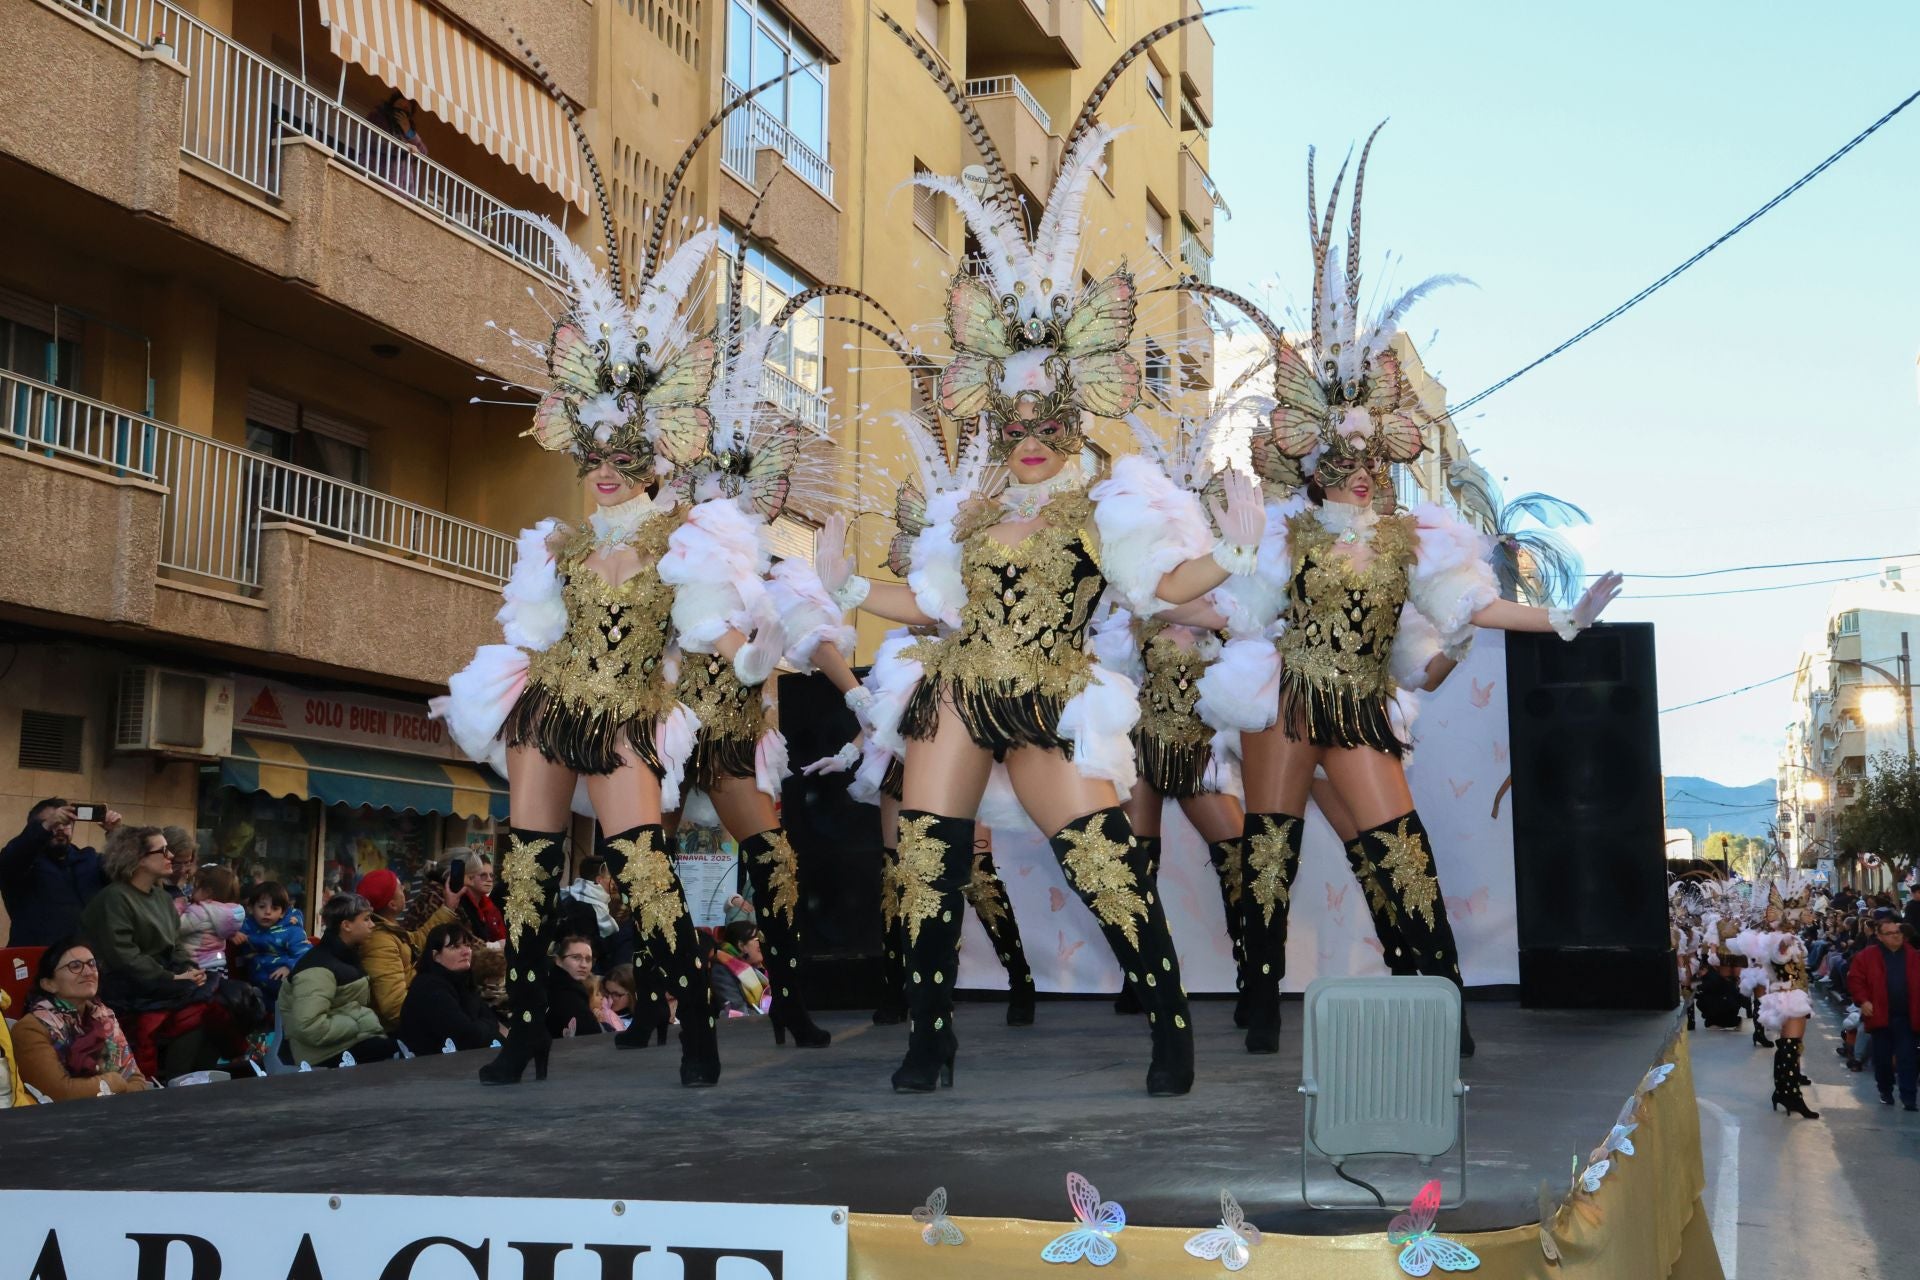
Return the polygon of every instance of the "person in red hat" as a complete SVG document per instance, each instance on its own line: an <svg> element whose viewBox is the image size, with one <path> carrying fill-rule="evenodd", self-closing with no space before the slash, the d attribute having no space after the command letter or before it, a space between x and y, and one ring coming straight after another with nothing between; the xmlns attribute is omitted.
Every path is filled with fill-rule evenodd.
<svg viewBox="0 0 1920 1280"><path fill-rule="evenodd" d="M409 932L398 923L407 905L407 895L396 873L383 868L362 876L356 891L374 907L373 931L361 948L360 959L370 981L373 1006L385 1030L396 1033L402 1011L428 933L437 925L456 922L457 899L442 885L425 885L421 891L440 894L442 900L422 925Z"/></svg>

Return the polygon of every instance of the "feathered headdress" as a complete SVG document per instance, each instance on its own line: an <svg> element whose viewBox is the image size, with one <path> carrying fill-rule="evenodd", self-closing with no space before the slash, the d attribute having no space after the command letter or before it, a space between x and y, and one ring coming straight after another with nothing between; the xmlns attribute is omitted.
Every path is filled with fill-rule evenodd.
<svg viewBox="0 0 1920 1280"><path fill-rule="evenodd" d="M1063 143L1061 165L1036 229L1028 234L1003 160L964 92L906 30L883 13L881 19L910 48L959 113L988 170L988 188L978 197L956 178L919 174L912 182L951 198L981 248L984 276L962 271L950 282L945 318L954 353L939 382L940 408L965 425L984 420L993 432L995 456L1004 456L1014 438L1030 435L1069 455L1083 447L1081 412L1121 419L1141 401L1143 371L1129 350L1137 300L1134 278L1124 266L1083 289L1078 267L1087 192L1115 131L1096 122L1097 109L1123 71L1155 42L1208 14L1196 12L1149 31L1120 56L1090 94Z"/></svg>
<svg viewBox="0 0 1920 1280"><path fill-rule="evenodd" d="M1588 522L1588 515L1578 506L1544 493L1530 492L1504 502L1499 484L1483 468L1467 458L1453 462L1445 479L1462 512L1486 523L1496 543L1492 561L1503 597L1535 605L1571 607L1583 589L1583 564L1579 553L1554 530ZM1538 527L1522 527L1529 521Z"/></svg>

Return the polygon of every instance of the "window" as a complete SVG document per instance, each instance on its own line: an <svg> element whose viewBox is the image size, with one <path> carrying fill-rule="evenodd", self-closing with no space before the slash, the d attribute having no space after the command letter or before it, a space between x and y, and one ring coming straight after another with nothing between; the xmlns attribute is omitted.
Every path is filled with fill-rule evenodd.
<svg viewBox="0 0 1920 1280"><path fill-rule="evenodd" d="M913 187L913 219L916 227L930 237L945 244L942 233L942 206L940 194L922 185ZM917 160L913 163L915 177L931 174L932 170Z"/></svg>
<svg viewBox="0 0 1920 1280"><path fill-rule="evenodd" d="M942 41L941 30L945 0L917 0L916 11L916 32L929 49L938 54L942 52Z"/></svg>
<svg viewBox="0 0 1920 1280"><path fill-rule="evenodd" d="M70 390L77 390L81 328L79 318L71 313L61 314L54 305L0 287L0 369ZM57 327L60 336L56 342L54 331Z"/></svg>
<svg viewBox="0 0 1920 1280"><path fill-rule="evenodd" d="M1859 633L1859 610L1848 610L1839 614L1836 623L1836 633L1842 635L1850 635Z"/></svg>
<svg viewBox="0 0 1920 1280"><path fill-rule="evenodd" d="M84 717L27 710L22 710L18 750L18 769L76 774L83 772Z"/></svg>
<svg viewBox="0 0 1920 1280"><path fill-rule="evenodd" d="M1167 97L1165 72L1149 54L1145 71L1147 89L1150 96L1163 115L1170 115Z"/></svg>
<svg viewBox="0 0 1920 1280"><path fill-rule="evenodd" d="M755 103L785 127L797 141L822 160L828 158L827 105L827 67L825 55L778 7L763 0L728 0L725 70L728 93L743 91L785 72L794 72L787 79L762 92Z"/></svg>
<svg viewBox="0 0 1920 1280"><path fill-rule="evenodd" d="M1163 399L1169 396L1173 389L1173 376L1172 363L1166 351L1151 337L1146 343L1146 358L1144 364L1145 381L1149 390Z"/></svg>
<svg viewBox="0 0 1920 1280"><path fill-rule="evenodd" d="M1145 234L1148 245L1164 259L1168 258L1171 222L1169 215L1149 192L1146 198Z"/></svg>
<svg viewBox="0 0 1920 1280"><path fill-rule="evenodd" d="M364 430L330 414L260 388L249 388L245 414L246 449L355 485L365 485L368 476L369 436Z"/></svg>
<svg viewBox="0 0 1920 1280"><path fill-rule="evenodd" d="M1082 451L1081 460L1083 475L1094 480L1107 477L1111 464L1109 452L1097 443L1088 440Z"/></svg>
<svg viewBox="0 0 1920 1280"><path fill-rule="evenodd" d="M783 334L769 349L766 363L775 376L770 391L784 409L812 408L780 401L781 392L817 397L824 383L825 301L816 297L790 319ZM791 298L816 283L750 239L745 245L745 265L739 302L746 325L769 321ZM739 229L723 224L720 268L722 280L730 278L733 261L742 251ZM793 385L783 387L781 378Z"/></svg>

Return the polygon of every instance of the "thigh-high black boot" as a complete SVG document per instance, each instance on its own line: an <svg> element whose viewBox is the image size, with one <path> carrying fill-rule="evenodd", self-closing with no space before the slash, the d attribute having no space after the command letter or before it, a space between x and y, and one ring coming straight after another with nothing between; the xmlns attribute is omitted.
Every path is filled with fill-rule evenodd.
<svg viewBox="0 0 1920 1280"><path fill-rule="evenodd" d="M564 832L544 832L512 828L508 836L508 851L500 861L501 904L506 926L507 994L510 1012L507 1042L500 1054L478 1071L482 1084L519 1084L529 1062L534 1066L536 1081L546 1077L551 1038L546 1026L551 949L558 922L558 904L565 861Z"/></svg>
<svg viewBox="0 0 1920 1280"><path fill-rule="evenodd" d="M1028 1026L1034 1023L1036 991L1031 968L1026 958L1020 933L1004 883L998 875L990 850L975 849L970 880L962 892L989 938L1008 978L1009 998L1006 1021L1009 1026Z"/></svg>
<svg viewBox="0 0 1920 1280"><path fill-rule="evenodd" d="M1427 833L1417 812L1410 813L1360 833L1357 840L1364 848L1368 868L1398 912L1399 932L1419 974L1446 977L1465 992L1459 959ZM1459 1048L1463 1057L1473 1056L1475 1048L1462 1004Z"/></svg>
<svg viewBox="0 0 1920 1280"><path fill-rule="evenodd" d="M951 1085L958 1041L954 1026L954 992L966 888L973 866L973 820L902 809L898 825L898 912L906 938L906 997L909 1014L909 1042L905 1058L891 1078L895 1092L932 1093L939 1085Z"/></svg>
<svg viewBox="0 0 1920 1280"><path fill-rule="evenodd" d="M874 1025L896 1025L907 1020L905 955L906 935L899 909L900 893L898 855L894 848L883 848L881 874L881 913L885 991L872 1016Z"/></svg>
<svg viewBox="0 0 1920 1280"><path fill-rule="evenodd" d="M656 824L636 827L608 837L604 846L609 869L622 887L632 914L638 955L643 949L666 977L670 993L677 999L681 1049L680 1081L689 1088L715 1085L720 1075L716 1027L708 970L661 827ZM638 1022L615 1038L617 1046L630 1047L634 1031L642 1032L637 1041L644 1044L646 1032Z"/></svg>
<svg viewBox="0 0 1920 1280"><path fill-rule="evenodd" d="M1774 1108L1784 1107L1788 1112L1810 1119L1819 1119L1819 1113L1809 1108L1801 1092L1800 1053L1800 1040L1780 1035L1774 1040L1773 1089L1771 1101Z"/></svg>
<svg viewBox="0 0 1920 1280"><path fill-rule="evenodd" d="M1243 892L1245 866L1243 838L1236 837L1228 840L1213 842L1208 845L1209 860L1219 881L1227 928L1236 970L1236 998L1234 1010L1234 1026L1244 1028L1247 1024L1247 954L1245 950Z"/></svg>
<svg viewBox="0 0 1920 1280"><path fill-rule="evenodd" d="M1161 837L1135 835L1134 840L1142 855L1145 868L1142 884L1143 890L1152 890L1157 893L1157 880L1161 851ZM1123 983L1122 989L1113 1002L1114 1012L1121 1015L1138 1015L1146 1011L1131 984Z"/></svg>
<svg viewBox="0 0 1920 1280"><path fill-rule="evenodd" d="M1408 946L1400 925L1400 906L1368 862L1366 842L1357 836L1343 845L1349 865L1362 891L1382 953L1383 960L1390 974L1397 976L1417 975L1417 958Z"/></svg>
<svg viewBox="0 0 1920 1280"><path fill-rule="evenodd" d="M1305 824L1300 817L1283 813L1247 813L1244 827L1245 877L1242 904L1248 1022L1245 1044L1249 1053L1277 1054L1281 1027L1280 986L1285 975L1291 887L1298 872Z"/></svg>
<svg viewBox="0 0 1920 1280"><path fill-rule="evenodd" d="M773 993L770 1019L777 1044L784 1044L790 1031L799 1047L826 1047L831 1041L830 1033L816 1025L808 1014L801 991L800 932L797 922L798 904L797 859L784 830L774 828L739 842L740 855L747 869Z"/></svg>
<svg viewBox="0 0 1920 1280"><path fill-rule="evenodd" d="M1146 855L1132 835L1125 810L1113 806L1068 823L1050 841L1070 885L1092 911L1129 984L1148 1013L1153 1051L1146 1084L1150 1096L1174 1096L1190 1092L1194 1071L1192 1031L1187 996L1181 983L1178 961L1162 904L1147 874Z"/></svg>

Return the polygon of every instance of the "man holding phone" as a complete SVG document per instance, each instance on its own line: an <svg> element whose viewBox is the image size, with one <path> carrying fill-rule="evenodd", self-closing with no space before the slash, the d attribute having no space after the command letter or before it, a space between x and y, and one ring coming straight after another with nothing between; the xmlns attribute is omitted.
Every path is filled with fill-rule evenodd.
<svg viewBox="0 0 1920 1280"><path fill-rule="evenodd" d="M82 909L106 883L100 855L93 847L75 847L73 836L77 820L98 823L108 834L121 823L121 815L102 805L74 805L63 799L50 798L33 805L24 829L0 850L0 895L11 921L10 946L50 946L77 933Z"/></svg>

